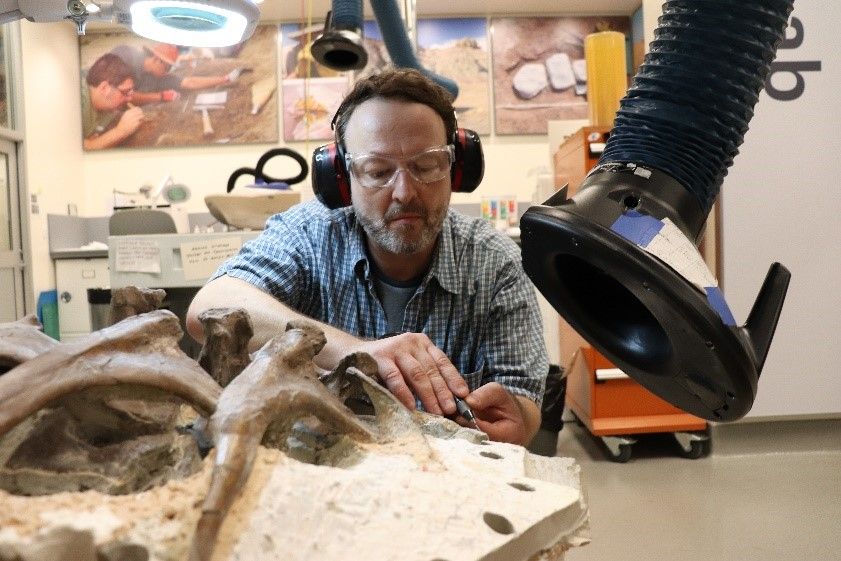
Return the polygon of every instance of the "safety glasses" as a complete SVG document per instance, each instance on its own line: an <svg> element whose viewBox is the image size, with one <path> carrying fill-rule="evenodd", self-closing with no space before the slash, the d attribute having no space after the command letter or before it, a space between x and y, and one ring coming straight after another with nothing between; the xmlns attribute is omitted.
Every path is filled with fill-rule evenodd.
<svg viewBox="0 0 841 561"><path fill-rule="evenodd" d="M126 86L118 87L112 86L113 89L120 93L121 97L130 97L134 91L134 85L130 86Z"/></svg>
<svg viewBox="0 0 841 561"><path fill-rule="evenodd" d="M408 158L398 158L374 154L366 154L358 155L346 154L345 159L347 167L361 186L367 189L380 189L388 187L394 182L400 169L406 170L412 178L418 182L426 184L442 180L449 175L451 166L454 160L454 145L445 145L437 147L430 148Z"/></svg>

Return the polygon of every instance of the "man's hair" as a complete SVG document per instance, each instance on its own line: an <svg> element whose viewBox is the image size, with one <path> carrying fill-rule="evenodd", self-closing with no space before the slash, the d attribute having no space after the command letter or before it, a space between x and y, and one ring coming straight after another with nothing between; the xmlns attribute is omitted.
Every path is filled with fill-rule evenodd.
<svg viewBox="0 0 841 561"><path fill-rule="evenodd" d="M90 86L95 87L104 81L108 83L113 87L117 87L128 78L133 78L133 73L127 64L118 56L112 53L107 53L96 60L87 72L86 83Z"/></svg>
<svg viewBox="0 0 841 561"><path fill-rule="evenodd" d="M343 147L347 124L354 110L368 99L381 98L418 103L431 107L442 119L445 126L448 143L453 138L457 125L451 93L415 69L401 69L388 70L357 82L350 93L344 98L333 119L338 143Z"/></svg>

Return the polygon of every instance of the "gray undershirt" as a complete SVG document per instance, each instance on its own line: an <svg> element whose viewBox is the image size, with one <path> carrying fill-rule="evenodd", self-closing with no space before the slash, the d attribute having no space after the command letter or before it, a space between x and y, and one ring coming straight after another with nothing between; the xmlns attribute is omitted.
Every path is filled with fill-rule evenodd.
<svg viewBox="0 0 841 561"><path fill-rule="evenodd" d="M382 305L386 316L388 333L399 333L403 331L403 321L407 304L422 282L422 277L405 282L388 279L379 274L373 274L375 292Z"/></svg>

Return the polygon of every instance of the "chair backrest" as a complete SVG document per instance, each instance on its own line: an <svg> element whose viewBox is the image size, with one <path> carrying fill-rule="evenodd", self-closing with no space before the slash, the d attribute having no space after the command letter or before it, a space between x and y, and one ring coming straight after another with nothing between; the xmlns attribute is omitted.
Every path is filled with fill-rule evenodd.
<svg viewBox="0 0 841 561"><path fill-rule="evenodd" d="M149 209L129 209L116 211L109 219L109 235L129 235L152 234L177 233L177 227L171 215L163 210Z"/></svg>

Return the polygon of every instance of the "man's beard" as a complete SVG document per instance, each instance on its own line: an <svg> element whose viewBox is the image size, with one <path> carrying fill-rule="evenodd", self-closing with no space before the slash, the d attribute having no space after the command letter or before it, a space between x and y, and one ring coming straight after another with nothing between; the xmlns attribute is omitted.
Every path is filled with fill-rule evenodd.
<svg viewBox="0 0 841 561"><path fill-rule="evenodd" d="M406 205L394 204L386 212L382 218L371 217L357 207L356 214L360 223L371 241L393 254L410 254L419 252L429 247L436 241L447 212L448 207L444 205L437 209L429 210L419 205L413 204ZM413 239L408 239L404 228L390 229L388 223L401 214L415 214L421 216L422 224L421 234Z"/></svg>

